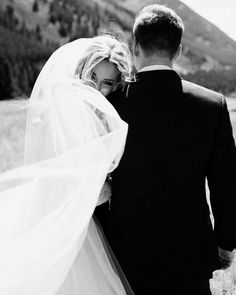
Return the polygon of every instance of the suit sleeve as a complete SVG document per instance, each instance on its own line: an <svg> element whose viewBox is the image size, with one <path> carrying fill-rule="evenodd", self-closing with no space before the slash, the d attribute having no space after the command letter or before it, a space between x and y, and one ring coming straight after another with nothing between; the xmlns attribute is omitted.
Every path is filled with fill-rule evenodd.
<svg viewBox="0 0 236 295"><path fill-rule="evenodd" d="M214 147L210 159L207 174L208 184L210 192L210 198L212 210L214 218L214 230L218 246L226 250L231 251L236 247L236 151L235 142L233 137L232 128L226 102L223 97L219 113Z"/></svg>

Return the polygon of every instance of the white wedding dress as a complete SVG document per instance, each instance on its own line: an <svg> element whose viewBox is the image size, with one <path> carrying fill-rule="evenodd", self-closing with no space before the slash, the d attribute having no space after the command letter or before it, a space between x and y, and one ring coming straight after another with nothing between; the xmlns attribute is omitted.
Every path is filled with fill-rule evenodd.
<svg viewBox="0 0 236 295"><path fill-rule="evenodd" d="M101 233L92 219L92 215L98 201L99 195L107 174L117 167L124 149L127 132L127 124L121 120L117 113L104 96L94 89L83 84L79 79L73 76L76 66L92 39L80 39L59 48L49 59L40 74L36 82L27 107L27 121L25 151L25 166L0 174L0 295L108 295L133 294L119 270L119 276Z"/></svg>

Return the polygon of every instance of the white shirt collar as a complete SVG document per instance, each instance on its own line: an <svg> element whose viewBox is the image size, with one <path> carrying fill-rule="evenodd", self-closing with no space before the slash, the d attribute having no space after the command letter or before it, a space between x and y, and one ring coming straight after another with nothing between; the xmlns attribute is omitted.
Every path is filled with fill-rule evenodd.
<svg viewBox="0 0 236 295"><path fill-rule="evenodd" d="M158 70L172 70L172 68L168 66L164 65L150 65L152 66L147 66L140 69L139 72L149 71Z"/></svg>

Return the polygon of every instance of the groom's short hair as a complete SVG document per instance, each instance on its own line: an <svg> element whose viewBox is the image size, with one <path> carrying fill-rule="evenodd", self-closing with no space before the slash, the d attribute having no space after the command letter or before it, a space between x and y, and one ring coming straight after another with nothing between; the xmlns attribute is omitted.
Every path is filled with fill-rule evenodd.
<svg viewBox="0 0 236 295"><path fill-rule="evenodd" d="M136 43L140 45L146 56L149 56L157 52L168 55L168 57L172 59L176 54L181 43L184 30L184 25L182 19L171 9L165 6L155 4L144 7L137 16L133 28L133 32Z"/></svg>

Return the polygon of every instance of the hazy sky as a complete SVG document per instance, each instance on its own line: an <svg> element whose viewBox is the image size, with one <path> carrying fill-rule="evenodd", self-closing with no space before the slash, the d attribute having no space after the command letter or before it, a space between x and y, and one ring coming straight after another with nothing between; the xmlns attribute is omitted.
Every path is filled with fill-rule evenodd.
<svg viewBox="0 0 236 295"><path fill-rule="evenodd" d="M222 31L226 32L229 36L235 40L236 40L236 0L180 0L183 2L207 19L218 26Z"/></svg>

